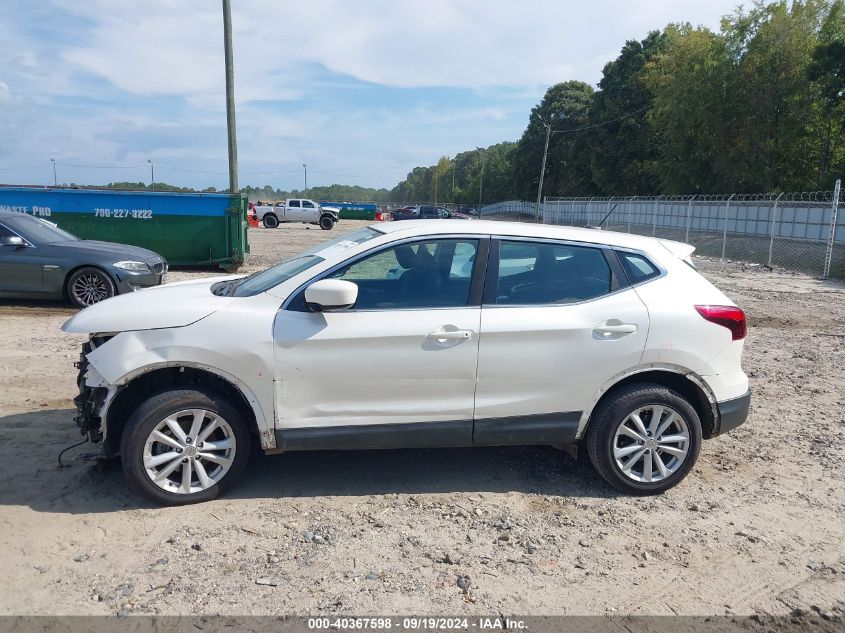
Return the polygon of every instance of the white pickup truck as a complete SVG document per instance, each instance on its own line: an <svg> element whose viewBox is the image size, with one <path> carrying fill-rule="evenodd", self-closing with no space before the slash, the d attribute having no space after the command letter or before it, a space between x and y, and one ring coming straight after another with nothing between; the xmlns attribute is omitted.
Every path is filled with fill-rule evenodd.
<svg viewBox="0 0 845 633"><path fill-rule="evenodd" d="M255 205L254 209L258 220L267 228L277 228L281 222L299 222L319 225L322 230L331 230L339 220L339 209L332 207L324 207L311 199L290 199L275 205Z"/></svg>

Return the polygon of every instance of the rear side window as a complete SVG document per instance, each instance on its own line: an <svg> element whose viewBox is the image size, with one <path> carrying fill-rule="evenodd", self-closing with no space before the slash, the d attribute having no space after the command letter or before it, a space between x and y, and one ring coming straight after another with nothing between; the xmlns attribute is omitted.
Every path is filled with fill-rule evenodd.
<svg viewBox="0 0 845 633"><path fill-rule="evenodd" d="M613 288L613 278L611 270L601 249L596 248L541 242L515 241L502 241L500 248L496 304L524 305L567 304L593 299L609 293Z"/></svg>
<svg viewBox="0 0 845 633"><path fill-rule="evenodd" d="M299 208L300 206L300 201L298 200L291 200L288 204L288 206L293 208L294 207Z"/></svg>
<svg viewBox="0 0 845 633"><path fill-rule="evenodd" d="M660 270L644 256L639 254L617 251L618 256L624 270L631 284L639 283L660 275Z"/></svg>

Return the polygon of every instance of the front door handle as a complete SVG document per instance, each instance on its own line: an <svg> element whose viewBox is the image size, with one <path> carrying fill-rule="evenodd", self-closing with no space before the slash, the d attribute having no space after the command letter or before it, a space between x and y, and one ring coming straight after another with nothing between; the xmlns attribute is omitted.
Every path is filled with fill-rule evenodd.
<svg viewBox="0 0 845 633"><path fill-rule="evenodd" d="M469 339L473 336L473 332L470 330L448 330L441 328L427 334L427 338L440 341L447 340L465 340Z"/></svg>

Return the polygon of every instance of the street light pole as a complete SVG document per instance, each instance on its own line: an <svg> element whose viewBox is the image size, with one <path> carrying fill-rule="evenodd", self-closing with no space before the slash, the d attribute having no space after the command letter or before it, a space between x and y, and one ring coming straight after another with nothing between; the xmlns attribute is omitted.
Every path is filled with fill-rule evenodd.
<svg viewBox="0 0 845 633"><path fill-rule="evenodd" d="M535 221L539 222L541 197L545 171L551 130L551 124L547 123L539 116L541 123L546 127L545 145L543 154L542 163L539 182L538 185L537 200L535 210Z"/></svg>
<svg viewBox="0 0 845 633"><path fill-rule="evenodd" d="M151 172L151 190L155 190L154 166L150 159L146 161L150 164Z"/></svg>
<svg viewBox="0 0 845 633"><path fill-rule="evenodd" d="M434 175L434 205L436 208L437 204L438 176L438 171L437 166L435 166Z"/></svg>
<svg viewBox="0 0 845 633"><path fill-rule="evenodd" d="M304 163L302 164L304 171L304 191L303 195L307 195L307 188L308 190L307 183L307 165L308 164Z"/></svg>
<svg viewBox="0 0 845 633"><path fill-rule="evenodd" d="M479 218L481 214L483 182L485 160L485 156L483 148L477 147L476 149L481 152L481 166L479 186L479 202L478 204Z"/></svg>
<svg viewBox="0 0 845 633"><path fill-rule="evenodd" d="M450 193L450 202L454 203L454 195L455 181L455 177L456 165L454 159L452 162L452 183Z"/></svg>
<svg viewBox="0 0 845 633"><path fill-rule="evenodd" d="M238 193L238 170L234 91L234 81L232 39L231 7L230 0L222 0L223 12L226 97L226 105L228 140L229 174L229 188L231 193Z"/></svg>
<svg viewBox="0 0 845 633"><path fill-rule="evenodd" d="M57 186L56 162L54 158L51 158L52 165L54 178L54 186Z"/></svg>

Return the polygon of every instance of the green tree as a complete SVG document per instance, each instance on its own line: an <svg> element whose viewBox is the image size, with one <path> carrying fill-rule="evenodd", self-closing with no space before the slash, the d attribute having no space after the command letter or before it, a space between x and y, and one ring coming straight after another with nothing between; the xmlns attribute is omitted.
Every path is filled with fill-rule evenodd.
<svg viewBox="0 0 845 633"><path fill-rule="evenodd" d="M822 25L818 44L812 54L812 60L808 69L808 77L818 91L823 118L822 127L822 137L819 160L820 189L827 188L835 178L842 178L845 172L845 2L838 0L832 6Z"/></svg>
<svg viewBox="0 0 845 633"><path fill-rule="evenodd" d="M733 167L728 147L736 141L737 89L736 77L725 39L705 28L694 28L686 24L666 27L666 44L646 65L645 83L653 96L652 106L647 116L648 125L660 131L660 144L654 148L657 154L656 169L661 193L676 194L730 190L736 183L731 181Z"/></svg>
<svg viewBox="0 0 845 633"><path fill-rule="evenodd" d="M666 47L667 37L659 31L652 31L643 41L630 40L625 43L619 56L604 67L599 90L595 92L590 112L590 123L596 126L590 133L592 178L601 192L607 195L623 192L627 194L653 194L659 190L658 162L660 137L647 112L652 103L652 92L646 80L646 64Z"/></svg>
<svg viewBox="0 0 845 633"><path fill-rule="evenodd" d="M554 133L550 136L543 195L587 195L595 191L590 165L589 153L584 153L586 138L580 130L589 125L589 113L593 90L588 84L578 81L568 81L554 85L548 89L542 101L532 109L527 127L512 153L511 183L513 196L531 200L536 196L545 144L546 125L550 125Z"/></svg>
<svg viewBox="0 0 845 633"><path fill-rule="evenodd" d="M747 13L739 11L723 21L722 29L736 66L742 101L738 113L743 123L733 164L746 178L738 185L743 189L800 189L815 185L819 179L818 166L827 127L822 114L822 102L819 86L808 81L814 51L818 48L820 32L830 6L822 0L795 1L790 4L783 0L769 5L757 4Z"/></svg>

